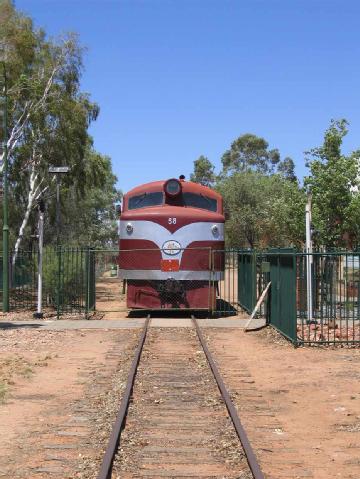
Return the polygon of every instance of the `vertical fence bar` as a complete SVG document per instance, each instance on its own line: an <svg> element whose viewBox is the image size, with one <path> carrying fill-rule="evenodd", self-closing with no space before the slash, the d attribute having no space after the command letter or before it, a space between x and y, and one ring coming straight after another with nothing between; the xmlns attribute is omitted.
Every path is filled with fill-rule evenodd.
<svg viewBox="0 0 360 479"><path fill-rule="evenodd" d="M89 297L89 248L86 249L85 260L85 318L88 319L88 315Z"/></svg>
<svg viewBox="0 0 360 479"><path fill-rule="evenodd" d="M61 246L57 246L57 268L56 295L57 315L57 319L59 320L61 312L61 269L62 255Z"/></svg>

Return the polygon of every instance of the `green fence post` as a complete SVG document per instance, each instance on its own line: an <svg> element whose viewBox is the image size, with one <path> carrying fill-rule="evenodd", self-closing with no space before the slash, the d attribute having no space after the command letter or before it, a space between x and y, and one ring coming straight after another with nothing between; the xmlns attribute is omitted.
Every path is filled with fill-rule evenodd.
<svg viewBox="0 0 360 479"><path fill-rule="evenodd" d="M251 281L252 287L251 308L251 313L254 309L257 301L257 254L254 250L252 256L252 270L251 268L252 283Z"/></svg>
<svg viewBox="0 0 360 479"><path fill-rule="evenodd" d="M95 280L96 282L95 275L95 254L94 250L87 246L85 262L86 260L85 277L86 292L85 301L85 314L87 319L89 316L89 311L95 311L95 293L96 289Z"/></svg>
<svg viewBox="0 0 360 479"><path fill-rule="evenodd" d="M89 303L89 279L90 269L89 265L90 257L89 252L90 248L88 246L86 250L85 263L85 318L88 319Z"/></svg>
<svg viewBox="0 0 360 479"><path fill-rule="evenodd" d="M297 288L297 264L295 251L293 250L291 254L292 256L292 296L291 294L292 301L289 318L290 322L290 335L292 338L294 346L297 346Z"/></svg>
<svg viewBox="0 0 360 479"><path fill-rule="evenodd" d="M93 311L95 310L96 302L95 292L96 290L96 285L95 262L96 258L95 255L95 251L92 249L90 249L89 254L89 306L88 304L89 310Z"/></svg>
<svg viewBox="0 0 360 479"><path fill-rule="evenodd" d="M273 249L269 251L270 271L271 288L270 303L270 317L269 322L285 336L295 344L297 343L296 293L296 255L293 249Z"/></svg>
<svg viewBox="0 0 360 479"><path fill-rule="evenodd" d="M57 310L57 318L58 320L60 316L61 302L61 269L62 255L61 246L57 246L57 257L58 261L57 274L56 298Z"/></svg>

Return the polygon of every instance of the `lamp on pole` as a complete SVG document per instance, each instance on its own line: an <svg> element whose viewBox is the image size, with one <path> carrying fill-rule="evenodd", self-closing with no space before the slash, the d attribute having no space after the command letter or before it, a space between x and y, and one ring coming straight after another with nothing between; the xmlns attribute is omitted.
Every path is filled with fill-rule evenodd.
<svg viewBox="0 0 360 479"><path fill-rule="evenodd" d="M60 175L68 173L70 168L67 166L62 166L56 167L53 166L49 167L48 171L56 176L56 216L57 238L57 245L61 244L60 243L60 232L61 222L60 199Z"/></svg>
<svg viewBox="0 0 360 479"><path fill-rule="evenodd" d="M2 63L3 75L3 84L1 89L0 118L2 125L2 139L1 150L3 157L2 171L3 179L3 256L2 260L3 264L3 313L9 312L9 237L8 214L8 160L7 135L8 137L7 126L8 103L7 98L7 77L4 50L2 48L0 62Z"/></svg>

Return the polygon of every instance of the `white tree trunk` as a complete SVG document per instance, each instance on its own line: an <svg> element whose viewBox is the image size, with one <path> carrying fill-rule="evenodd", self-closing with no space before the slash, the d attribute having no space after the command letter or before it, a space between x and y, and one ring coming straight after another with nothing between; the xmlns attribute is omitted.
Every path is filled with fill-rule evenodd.
<svg viewBox="0 0 360 479"><path fill-rule="evenodd" d="M27 225L30 215L32 207L40 185L36 186L36 183L38 176L35 171L36 167L34 162L31 168L29 190L27 205L25 214L21 225L19 231L18 237L15 244L13 257L12 258L12 262L13 270L14 272L14 267L18 254L21 242L23 238L25 229Z"/></svg>

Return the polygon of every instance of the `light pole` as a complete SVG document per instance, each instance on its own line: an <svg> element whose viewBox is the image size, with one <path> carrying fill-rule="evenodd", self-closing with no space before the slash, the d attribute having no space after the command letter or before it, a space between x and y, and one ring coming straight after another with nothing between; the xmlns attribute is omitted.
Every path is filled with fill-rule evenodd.
<svg viewBox="0 0 360 479"><path fill-rule="evenodd" d="M7 81L5 57L1 57L1 61L3 69L3 84L0 108L3 126L2 150L3 156L3 171L2 169L3 177L3 256L2 260L3 264L3 313L9 312L9 237L8 214L8 166L7 129L7 115L8 111L7 90Z"/></svg>
<svg viewBox="0 0 360 479"><path fill-rule="evenodd" d="M55 174L56 178L56 216L57 238L57 246L59 246L60 242L60 230L61 222L60 199L60 175L68 173L70 168L66 166L54 167L52 166L48 168L49 173Z"/></svg>
<svg viewBox="0 0 360 479"><path fill-rule="evenodd" d="M42 285L43 253L43 235L44 223L45 203L43 199L40 199L38 206L39 215L38 226L38 239L39 243L38 250L39 248L38 255L38 291L37 312L33 316L38 319L43 318L42 305Z"/></svg>
<svg viewBox="0 0 360 479"><path fill-rule="evenodd" d="M312 219L311 213L312 201L312 197L311 193L308 193L307 201L305 211L306 238L306 268L307 282L306 280L307 288L307 303L308 323L311 323L313 320L313 301L312 278L313 259L312 250L311 223Z"/></svg>

